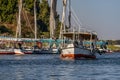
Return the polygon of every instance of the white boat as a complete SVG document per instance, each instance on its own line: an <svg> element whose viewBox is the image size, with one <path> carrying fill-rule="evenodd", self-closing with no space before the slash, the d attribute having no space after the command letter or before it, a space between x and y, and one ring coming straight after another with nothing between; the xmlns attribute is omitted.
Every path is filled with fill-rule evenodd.
<svg viewBox="0 0 120 80"><path fill-rule="evenodd" d="M76 48L73 46L74 47L69 47L62 49L62 52L60 56L62 57L60 58L67 59L75 59L88 58L95 59L97 57L92 53L91 52L91 51L87 49L83 48L78 48L80 47ZM70 44L67 46L72 45L74 44Z"/></svg>
<svg viewBox="0 0 120 80"><path fill-rule="evenodd" d="M83 45L80 44L80 40L90 40L90 37L93 41L94 40L98 37L97 36L95 33L89 33L85 32L87 33L83 32L85 33L79 32L76 33L72 32L67 32L62 34L64 35L62 36L66 37L66 38L71 40L71 42L66 44L66 43L63 44L67 46L63 47L61 52L60 57L63 59L82 59L80 58L94 59L96 58L95 53L97 52L94 52L91 44L89 45L89 49L87 46ZM79 36L79 38L77 39L74 37ZM84 39L83 37L84 35ZM72 40L73 39L75 40Z"/></svg>
<svg viewBox="0 0 120 80"><path fill-rule="evenodd" d="M96 48L93 42L94 42L98 39L97 36L96 32L86 30L82 30L81 25L76 26L72 26L71 23L71 14L72 16L71 11L72 13L71 8L71 1L69 0L69 18L68 16L69 20L68 20L69 22L68 29L66 29L65 20L66 22L65 18L67 5L67 0L63 0L63 11L62 18L62 22L60 30L60 39L61 37L63 41L62 46L62 50L60 56L63 59L82 59L80 58L95 59L96 57L95 53L96 54L98 52L99 52L97 48L96 50ZM88 41L91 43L86 45L83 43L86 42ZM78 19L77 17L78 25L80 22L78 20ZM68 42L65 41L68 40Z"/></svg>
<svg viewBox="0 0 120 80"><path fill-rule="evenodd" d="M24 52L20 49L14 49L15 56L16 55L24 55Z"/></svg>

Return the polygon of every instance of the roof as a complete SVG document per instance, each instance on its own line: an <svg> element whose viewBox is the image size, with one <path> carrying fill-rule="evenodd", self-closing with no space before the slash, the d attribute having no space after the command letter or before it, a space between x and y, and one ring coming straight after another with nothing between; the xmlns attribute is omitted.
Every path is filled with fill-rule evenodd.
<svg viewBox="0 0 120 80"><path fill-rule="evenodd" d="M90 39L92 36L92 40L93 39L97 38L97 34L96 33L84 32L67 32L63 33L63 36L67 38L73 39L73 35L74 37L75 35L80 37L78 38L86 39Z"/></svg>

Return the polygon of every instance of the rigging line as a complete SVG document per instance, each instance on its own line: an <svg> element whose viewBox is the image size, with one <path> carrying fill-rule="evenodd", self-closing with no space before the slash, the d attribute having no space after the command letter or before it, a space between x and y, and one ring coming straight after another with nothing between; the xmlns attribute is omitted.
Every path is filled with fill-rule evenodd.
<svg viewBox="0 0 120 80"><path fill-rule="evenodd" d="M80 27L81 27L79 23L76 19L74 15L70 17L74 17L73 18L76 24ZM68 11L68 8L67 9ZM71 11L71 13L72 13L72 12Z"/></svg>
<svg viewBox="0 0 120 80"><path fill-rule="evenodd" d="M26 20L28 25L33 33L35 33L30 24L30 22L28 18L28 16L26 12L22 13L25 15L23 15ZM23 9L24 11L24 8Z"/></svg>
<svg viewBox="0 0 120 80"><path fill-rule="evenodd" d="M17 19L17 23L16 34L16 39L18 36L18 17Z"/></svg>
<svg viewBox="0 0 120 80"><path fill-rule="evenodd" d="M85 29L87 28L82 27L82 23L81 22L78 18L74 10L73 9L72 7L72 11L77 20L79 24L79 31L82 31L83 29L83 32L89 31Z"/></svg>
<svg viewBox="0 0 120 80"><path fill-rule="evenodd" d="M76 18L79 25L79 31L81 31L82 24L80 20L78 18L75 12L72 7L71 5L71 11L73 12L73 16Z"/></svg>
<svg viewBox="0 0 120 80"><path fill-rule="evenodd" d="M36 12L36 0L34 2L34 20L35 32L35 39L37 39L37 20L36 22L37 18L36 15L37 17Z"/></svg>
<svg viewBox="0 0 120 80"><path fill-rule="evenodd" d="M80 25L82 25L81 21L79 20L73 8L71 6L71 10L76 18Z"/></svg>
<svg viewBox="0 0 120 80"><path fill-rule="evenodd" d="M80 28L81 26L74 16L73 14L73 18L74 20L78 25Z"/></svg>
<svg viewBox="0 0 120 80"><path fill-rule="evenodd" d="M68 16L69 24L69 29L71 26L71 0L69 0L69 18Z"/></svg>

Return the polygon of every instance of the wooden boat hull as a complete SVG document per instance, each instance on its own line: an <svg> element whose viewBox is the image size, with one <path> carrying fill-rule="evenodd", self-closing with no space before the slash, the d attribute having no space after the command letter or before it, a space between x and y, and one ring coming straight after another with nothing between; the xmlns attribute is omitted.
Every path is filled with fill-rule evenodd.
<svg viewBox="0 0 120 80"><path fill-rule="evenodd" d="M82 48L77 48L71 47L73 48L69 48L63 49L60 55L61 58L64 59L84 59L82 58L89 59L96 59L96 56L93 54L92 54L90 50Z"/></svg>
<svg viewBox="0 0 120 80"><path fill-rule="evenodd" d="M82 58L87 59L96 59L96 56L95 55L91 55L79 54L60 54L60 57L63 59L84 59Z"/></svg>
<svg viewBox="0 0 120 80"><path fill-rule="evenodd" d="M0 52L0 55L12 55L16 53L13 52Z"/></svg>

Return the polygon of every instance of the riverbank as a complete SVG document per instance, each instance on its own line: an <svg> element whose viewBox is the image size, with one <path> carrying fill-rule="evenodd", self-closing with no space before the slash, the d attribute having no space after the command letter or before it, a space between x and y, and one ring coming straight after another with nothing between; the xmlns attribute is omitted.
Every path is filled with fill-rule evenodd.
<svg viewBox="0 0 120 80"><path fill-rule="evenodd" d="M108 45L108 49L109 49L114 52L120 52L120 46L116 45Z"/></svg>

